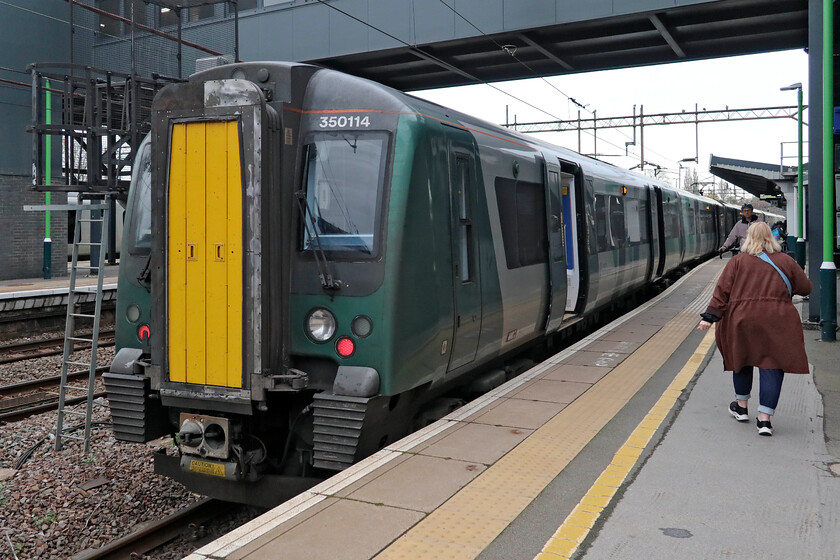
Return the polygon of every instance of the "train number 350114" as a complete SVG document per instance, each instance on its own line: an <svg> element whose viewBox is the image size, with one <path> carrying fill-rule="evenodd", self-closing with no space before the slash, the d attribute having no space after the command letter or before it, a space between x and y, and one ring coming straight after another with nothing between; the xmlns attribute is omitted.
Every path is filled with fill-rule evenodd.
<svg viewBox="0 0 840 560"><path fill-rule="evenodd" d="M370 127L370 117L357 115L353 116L320 116L319 123L320 128L335 128L358 127Z"/></svg>

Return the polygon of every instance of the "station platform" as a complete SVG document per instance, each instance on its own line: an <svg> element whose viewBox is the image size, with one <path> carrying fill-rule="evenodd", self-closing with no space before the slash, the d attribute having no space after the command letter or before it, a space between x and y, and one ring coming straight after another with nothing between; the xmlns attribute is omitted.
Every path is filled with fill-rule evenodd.
<svg viewBox="0 0 840 560"><path fill-rule="evenodd" d="M66 305L70 279L69 275L48 279L39 278L6 280L0 281L0 313L42 309ZM76 282L80 303L91 302L95 300L95 292L98 279L95 275L79 275ZM103 287L103 302L116 301L118 266L112 265L106 265Z"/></svg>
<svg viewBox="0 0 840 560"><path fill-rule="evenodd" d="M753 403L750 423L736 423L727 410L734 396L730 374L724 374L712 333L695 330L726 260L714 259L692 270L664 293L509 382L194 552L186 560L235 559L497 559L760 558L832 558L840 548L840 478L837 443L825 437L836 430L838 414L826 418L816 380L822 379L826 402L840 403L839 344L818 342L820 332L806 331L807 348L815 375L786 375L771 437L758 436Z"/></svg>

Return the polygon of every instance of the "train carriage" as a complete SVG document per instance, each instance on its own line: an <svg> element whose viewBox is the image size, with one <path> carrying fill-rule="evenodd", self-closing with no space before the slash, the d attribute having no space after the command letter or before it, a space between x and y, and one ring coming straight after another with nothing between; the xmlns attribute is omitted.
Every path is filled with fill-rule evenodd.
<svg viewBox="0 0 840 560"><path fill-rule="evenodd" d="M679 192L660 182L506 130L366 80L308 65L284 63L245 63L212 68L164 89L154 101L152 135L144 145L130 198L119 294L118 354L106 378L117 438L139 441L174 432L180 454L156 456L156 468L200 492L229 499L271 504L378 450L431 419L453 387L487 390L507 379L512 357L535 345L550 345L596 319L598 313L714 252L722 223L716 201Z"/></svg>

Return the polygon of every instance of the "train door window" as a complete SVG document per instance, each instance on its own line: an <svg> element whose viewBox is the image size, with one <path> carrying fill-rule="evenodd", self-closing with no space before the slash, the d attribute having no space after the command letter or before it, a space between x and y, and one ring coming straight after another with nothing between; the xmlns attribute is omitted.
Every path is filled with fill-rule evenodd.
<svg viewBox="0 0 840 560"><path fill-rule="evenodd" d="M563 212L564 232L564 236L566 251L566 264L569 271L573 270L577 261L577 229L576 212L575 189L575 179L573 174L561 172L561 192Z"/></svg>
<svg viewBox="0 0 840 560"><path fill-rule="evenodd" d="M609 250L610 246L607 218L606 199L606 195L595 194L595 219L597 244L598 252L603 252Z"/></svg>
<svg viewBox="0 0 840 560"><path fill-rule="evenodd" d="M547 261L545 205L544 186L538 183L533 183L498 177L495 182L498 210L507 265L510 270Z"/></svg>
<svg viewBox="0 0 840 560"><path fill-rule="evenodd" d="M563 210L560 198L560 179L559 174L555 171L549 171L549 187L550 210L551 214L549 235L551 239L551 245L558 248L564 246L564 237L565 233L563 225ZM553 258L554 262L562 261L564 256L563 252L555 251Z"/></svg>
<svg viewBox="0 0 840 560"><path fill-rule="evenodd" d="M630 243L638 243L642 238L642 232L641 221L642 217L640 211L640 199L625 199L624 203L625 209L625 220L626 224L627 238Z"/></svg>
<svg viewBox="0 0 840 560"><path fill-rule="evenodd" d="M626 246L627 235L625 221L625 217L624 206L621 198L616 196L610 196L610 217L610 230L612 241L612 247L619 248Z"/></svg>
<svg viewBox="0 0 840 560"><path fill-rule="evenodd" d="M680 234L679 209L676 202L668 198L663 205L665 238L668 239L678 239Z"/></svg>
<svg viewBox="0 0 840 560"><path fill-rule="evenodd" d="M469 158L457 155L456 160L455 178L458 204L458 218L459 254L460 262L459 273L462 284L472 281L472 225L470 219L469 194L471 190L469 167Z"/></svg>
<svg viewBox="0 0 840 560"><path fill-rule="evenodd" d="M701 214L701 233L707 234L714 232L714 211L709 205L705 203L701 203L700 216Z"/></svg>

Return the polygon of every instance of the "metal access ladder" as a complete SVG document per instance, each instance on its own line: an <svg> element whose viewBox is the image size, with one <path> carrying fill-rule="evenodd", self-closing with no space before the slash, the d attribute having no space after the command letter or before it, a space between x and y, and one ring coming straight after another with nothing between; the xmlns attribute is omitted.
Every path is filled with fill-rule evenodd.
<svg viewBox="0 0 840 560"><path fill-rule="evenodd" d="M97 365L98 343L103 290L105 257L107 252L108 227L110 219L110 196L106 195L102 203L84 204L75 207L76 213L66 320L57 423L55 435L55 450L62 450L64 439L73 439L83 441L84 455L89 453ZM92 315L81 313L80 305L77 301L76 281L79 270L96 271L97 275L95 310ZM70 360L75 342L86 342L91 344L91 355L90 362L78 362ZM97 266L92 262L93 250L91 250L91 262L89 266L81 266L77 263L80 245L100 248ZM69 417L84 418L84 436L64 432L65 420ZM93 329L90 339L75 335L76 319L89 318L93 320ZM99 240L81 241L82 223L93 224L101 224ZM87 369L75 369L74 373L88 371L88 382L85 387L68 383L68 376L72 369L83 367ZM66 407L67 400L74 396L86 396L85 410L81 411ZM99 219L93 216L96 211L101 212Z"/></svg>

